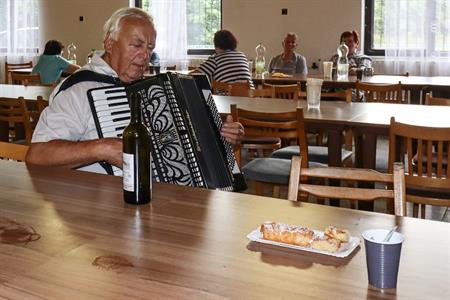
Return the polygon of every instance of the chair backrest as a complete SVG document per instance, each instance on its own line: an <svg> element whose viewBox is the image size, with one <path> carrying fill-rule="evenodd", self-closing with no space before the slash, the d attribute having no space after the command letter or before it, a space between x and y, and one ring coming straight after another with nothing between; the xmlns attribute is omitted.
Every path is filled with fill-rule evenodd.
<svg viewBox="0 0 450 300"><path fill-rule="evenodd" d="M227 82L213 81L212 84L213 94L220 95L224 95L229 96L231 91L233 88L237 88L250 89L250 84L248 81L244 82L237 82L231 83Z"/></svg>
<svg viewBox="0 0 450 300"><path fill-rule="evenodd" d="M238 108L236 104L232 104L230 109L234 120L241 123L245 129L245 137L277 137L283 139L295 139L300 147L304 159L303 163L307 166L308 162L308 150L304 123L303 108L297 108L296 111L277 113L257 112Z"/></svg>
<svg viewBox="0 0 450 300"><path fill-rule="evenodd" d="M371 102L394 103L407 103L403 96L401 83L395 84L382 84L362 83L358 81L355 84L356 95L360 95L363 94L366 102Z"/></svg>
<svg viewBox="0 0 450 300"><path fill-rule="evenodd" d="M47 100L44 100L42 96L38 96L36 102L35 100L35 105L34 109L27 108L29 113L31 126L33 130L34 130L36 126L42 112L48 105L49 104Z"/></svg>
<svg viewBox="0 0 450 300"><path fill-rule="evenodd" d="M26 107L25 100L21 97L17 99L12 98L8 98L0 97L0 122L9 126L8 124L14 124L18 123L23 125L25 133L25 139L28 144L31 142L32 133L32 129L30 121L30 117L28 111ZM0 125L1 126L5 125Z"/></svg>
<svg viewBox="0 0 450 300"><path fill-rule="evenodd" d="M176 65L170 65L166 67L166 70L172 71L176 70Z"/></svg>
<svg viewBox="0 0 450 300"><path fill-rule="evenodd" d="M16 144L12 143L0 142L0 160L10 160L21 161L25 161L25 159L29 146L25 145Z"/></svg>
<svg viewBox="0 0 450 300"><path fill-rule="evenodd" d="M400 161L404 163L405 167L405 178L407 190L407 200L416 204L446 206L450 206L450 170L449 166L450 158L450 128L442 128L418 126L396 122L392 116L390 125L389 158L388 171L392 170L394 161ZM414 211L414 216L417 216L417 211ZM422 210L422 217L424 217L424 210Z"/></svg>
<svg viewBox="0 0 450 300"><path fill-rule="evenodd" d="M265 88L259 89L253 89L241 86L232 86L229 91L229 95L232 96L244 97L259 98L271 98L272 96L272 90L270 89Z"/></svg>
<svg viewBox="0 0 450 300"><path fill-rule="evenodd" d="M36 102L37 108L39 112L39 113L43 113L42 112L49 104L49 102L48 101L43 99L42 96L38 96Z"/></svg>
<svg viewBox="0 0 450 300"><path fill-rule="evenodd" d="M295 100L299 99L301 92L301 87L300 83L287 85L278 85L263 83L263 88L268 88L272 90L272 98L289 99Z"/></svg>
<svg viewBox="0 0 450 300"><path fill-rule="evenodd" d="M12 84L25 85L25 86L30 85L41 85L41 80L40 75L39 73L33 74L25 74L21 73L11 72L11 80Z"/></svg>
<svg viewBox="0 0 450 300"><path fill-rule="evenodd" d="M298 195L299 191L323 198L335 198L351 200L368 201L372 201L378 199L394 199L395 214L401 216L406 215L405 190L405 183L403 165L400 163L395 164L393 174L385 174L374 170L333 167L324 167L306 168L301 165L302 158L298 156L293 156L292 158L288 191L288 199L292 201L298 201ZM301 177L306 178L334 179L345 181L379 183L384 183L394 188L390 189L384 189L337 186L328 186L323 184L323 180L310 181L316 183L303 183Z"/></svg>
<svg viewBox="0 0 450 300"><path fill-rule="evenodd" d="M431 93L427 93L426 95L425 104L428 105L437 105L446 106L450 106L450 99L448 98L443 98L433 97Z"/></svg>
<svg viewBox="0 0 450 300"><path fill-rule="evenodd" d="M14 64L9 63L5 62L5 73L6 79L5 81L7 84L11 82L10 79L10 72L14 70L15 69L28 68L32 68L33 66L33 64L31 60L30 62Z"/></svg>

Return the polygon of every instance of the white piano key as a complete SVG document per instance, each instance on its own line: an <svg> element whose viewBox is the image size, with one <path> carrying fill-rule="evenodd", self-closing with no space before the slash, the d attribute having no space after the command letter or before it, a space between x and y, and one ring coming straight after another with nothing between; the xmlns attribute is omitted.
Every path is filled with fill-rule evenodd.
<svg viewBox="0 0 450 300"><path fill-rule="evenodd" d="M128 105L121 105L113 107L105 106L96 107L96 111L97 113L105 111L113 112L114 111L128 110L130 109Z"/></svg>
<svg viewBox="0 0 450 300"><path fill-rule="evenodd" d="M104 106L112 106L112 104L128 104L127 98L123 98L121 99L103 100L95 101L94 104L95 107Z"/></svg>
<svg viewBox="0 0 450 300"><path fill-rule="evenodd" d="M108 97L122 95L125 97L126 97L125 87L120 87L116 88L108 89L109 93L105 93L105 90L95 90L91 91L91 95L94 100L99 99L107 99Z"/></svg>

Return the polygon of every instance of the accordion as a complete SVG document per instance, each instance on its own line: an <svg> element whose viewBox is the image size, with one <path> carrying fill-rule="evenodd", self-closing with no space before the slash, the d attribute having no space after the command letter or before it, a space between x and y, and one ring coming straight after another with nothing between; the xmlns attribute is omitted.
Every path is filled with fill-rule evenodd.
<svg viewBox="0 0 450 300"><path fill-rule="evenodd" d="M92 89L88 91L88 97L99 137L121 137L124 129L130 121L130 111L128 99L131 93L137 93L141 96L143 123L149 128L151 138L152 173L153 181L204 188L237 191L246 189L246 183L237 165L232 146L219 134L223 124L213 99L209 82L205 75L198 75L192 76L173 73L167 73L158 75L124 86L112 86ZM122 175L122 171L118 168L105 163L101 163L109 174Z"/></svg>

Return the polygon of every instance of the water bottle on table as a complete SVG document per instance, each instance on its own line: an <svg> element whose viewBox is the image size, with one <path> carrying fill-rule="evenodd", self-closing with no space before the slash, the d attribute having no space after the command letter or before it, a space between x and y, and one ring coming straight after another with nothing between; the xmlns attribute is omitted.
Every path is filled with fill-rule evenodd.
<svg viewBox="0 0 450 300"><path fill-rule="evenodd" d="M338 47L337 50L338 55L337 66L337 79L340 80L346 80L348 79L349 65L348 59L347 57L349 50L347 46L343 41Z"/></svg>

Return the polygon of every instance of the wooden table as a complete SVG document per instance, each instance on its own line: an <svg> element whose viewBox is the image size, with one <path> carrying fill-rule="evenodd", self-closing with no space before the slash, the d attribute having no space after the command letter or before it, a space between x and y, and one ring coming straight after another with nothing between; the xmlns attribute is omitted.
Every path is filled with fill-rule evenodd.
<svg viewBox="0 0 450 300"><path fill-rule="evenodd" d="M41 86L28 86L20 85L4 84L0 84L0 97L13 98L23 97L27 100L36 100L38 96L42 96L44 100L48 100L50 95L53 90L53 87Z"/></svg>
<svg viewBox="0 0 450 300"><path fill-rule="evenodd" d="M422 76L403 76L381 75L375 75L373 76L364 76L361 81L367 83L375 83L396 84L400 82L405 90L411 91L411 97L412 103L419 104L420 102L421 94L432 91L435 96L450 98L450 76L438 76L434 77ZM253 81L259 85L264 79L264 82L276 84L291 84L299 82L302 84L302 88L305 89L306 78L319 78L323 79L323 75L307 75L296 74L292 77L284 78L269 76L262 78L253 77ZM347 80L338 80L334 78L331 80L324 80L323 87L336 88L354 88L356 80L356 76L349 76Z"/></svg>
<svg viewBox="0 0 450 300"><path fill-rule="evenodd" d="M16 68L9 71L12 72L26 74L30 74L32 72L33 68L32 67L30 68Z"/></svg>
<svg viewBox="0 0 450 300"><path fill-rule="evenodd" d="M69 170L42 168L27 168L21 163L0 161L0 297L11 299L45 298L64 299L146 299L150 298L197 299L313 299L450 299L449 273L450 225L446 223L351 210L235 193L205 190L155 183L152 204L139 207L123 204L121 178ZM274 220L321 229L331 224L349 229L358 238L364 230L371 228L389 228L396 224L406 237L403 245L397 290L383 293L368 287L364 244L348 258L339 259L317 254L288 251L249 242L245 236L265 220ZM33 240L26 242L26 236Z"/></svg>
<svg viewBox="0 0 450 300"><path fill-rule="evenodd" d="M363 136L364 140L356 150L356 162L358 167L375 168L376 148L376 136L388 136L391 116L395 117L397 121L417 125L440 127L450 127L450 107L417 105L374 103L350 103L338 101L321 101L320 111L314 110L308 110L306 100L290 100L221 96L213 96L220 113L230 113L230 104L236 104L240 107L245 109L264 112L283 112L292 111L299 107L303 107L306 125L306 129L319 129L328 132L329 161L330 165L337 166L341 164L341 159L342 131L351 128L359 137Z"/></svg>

